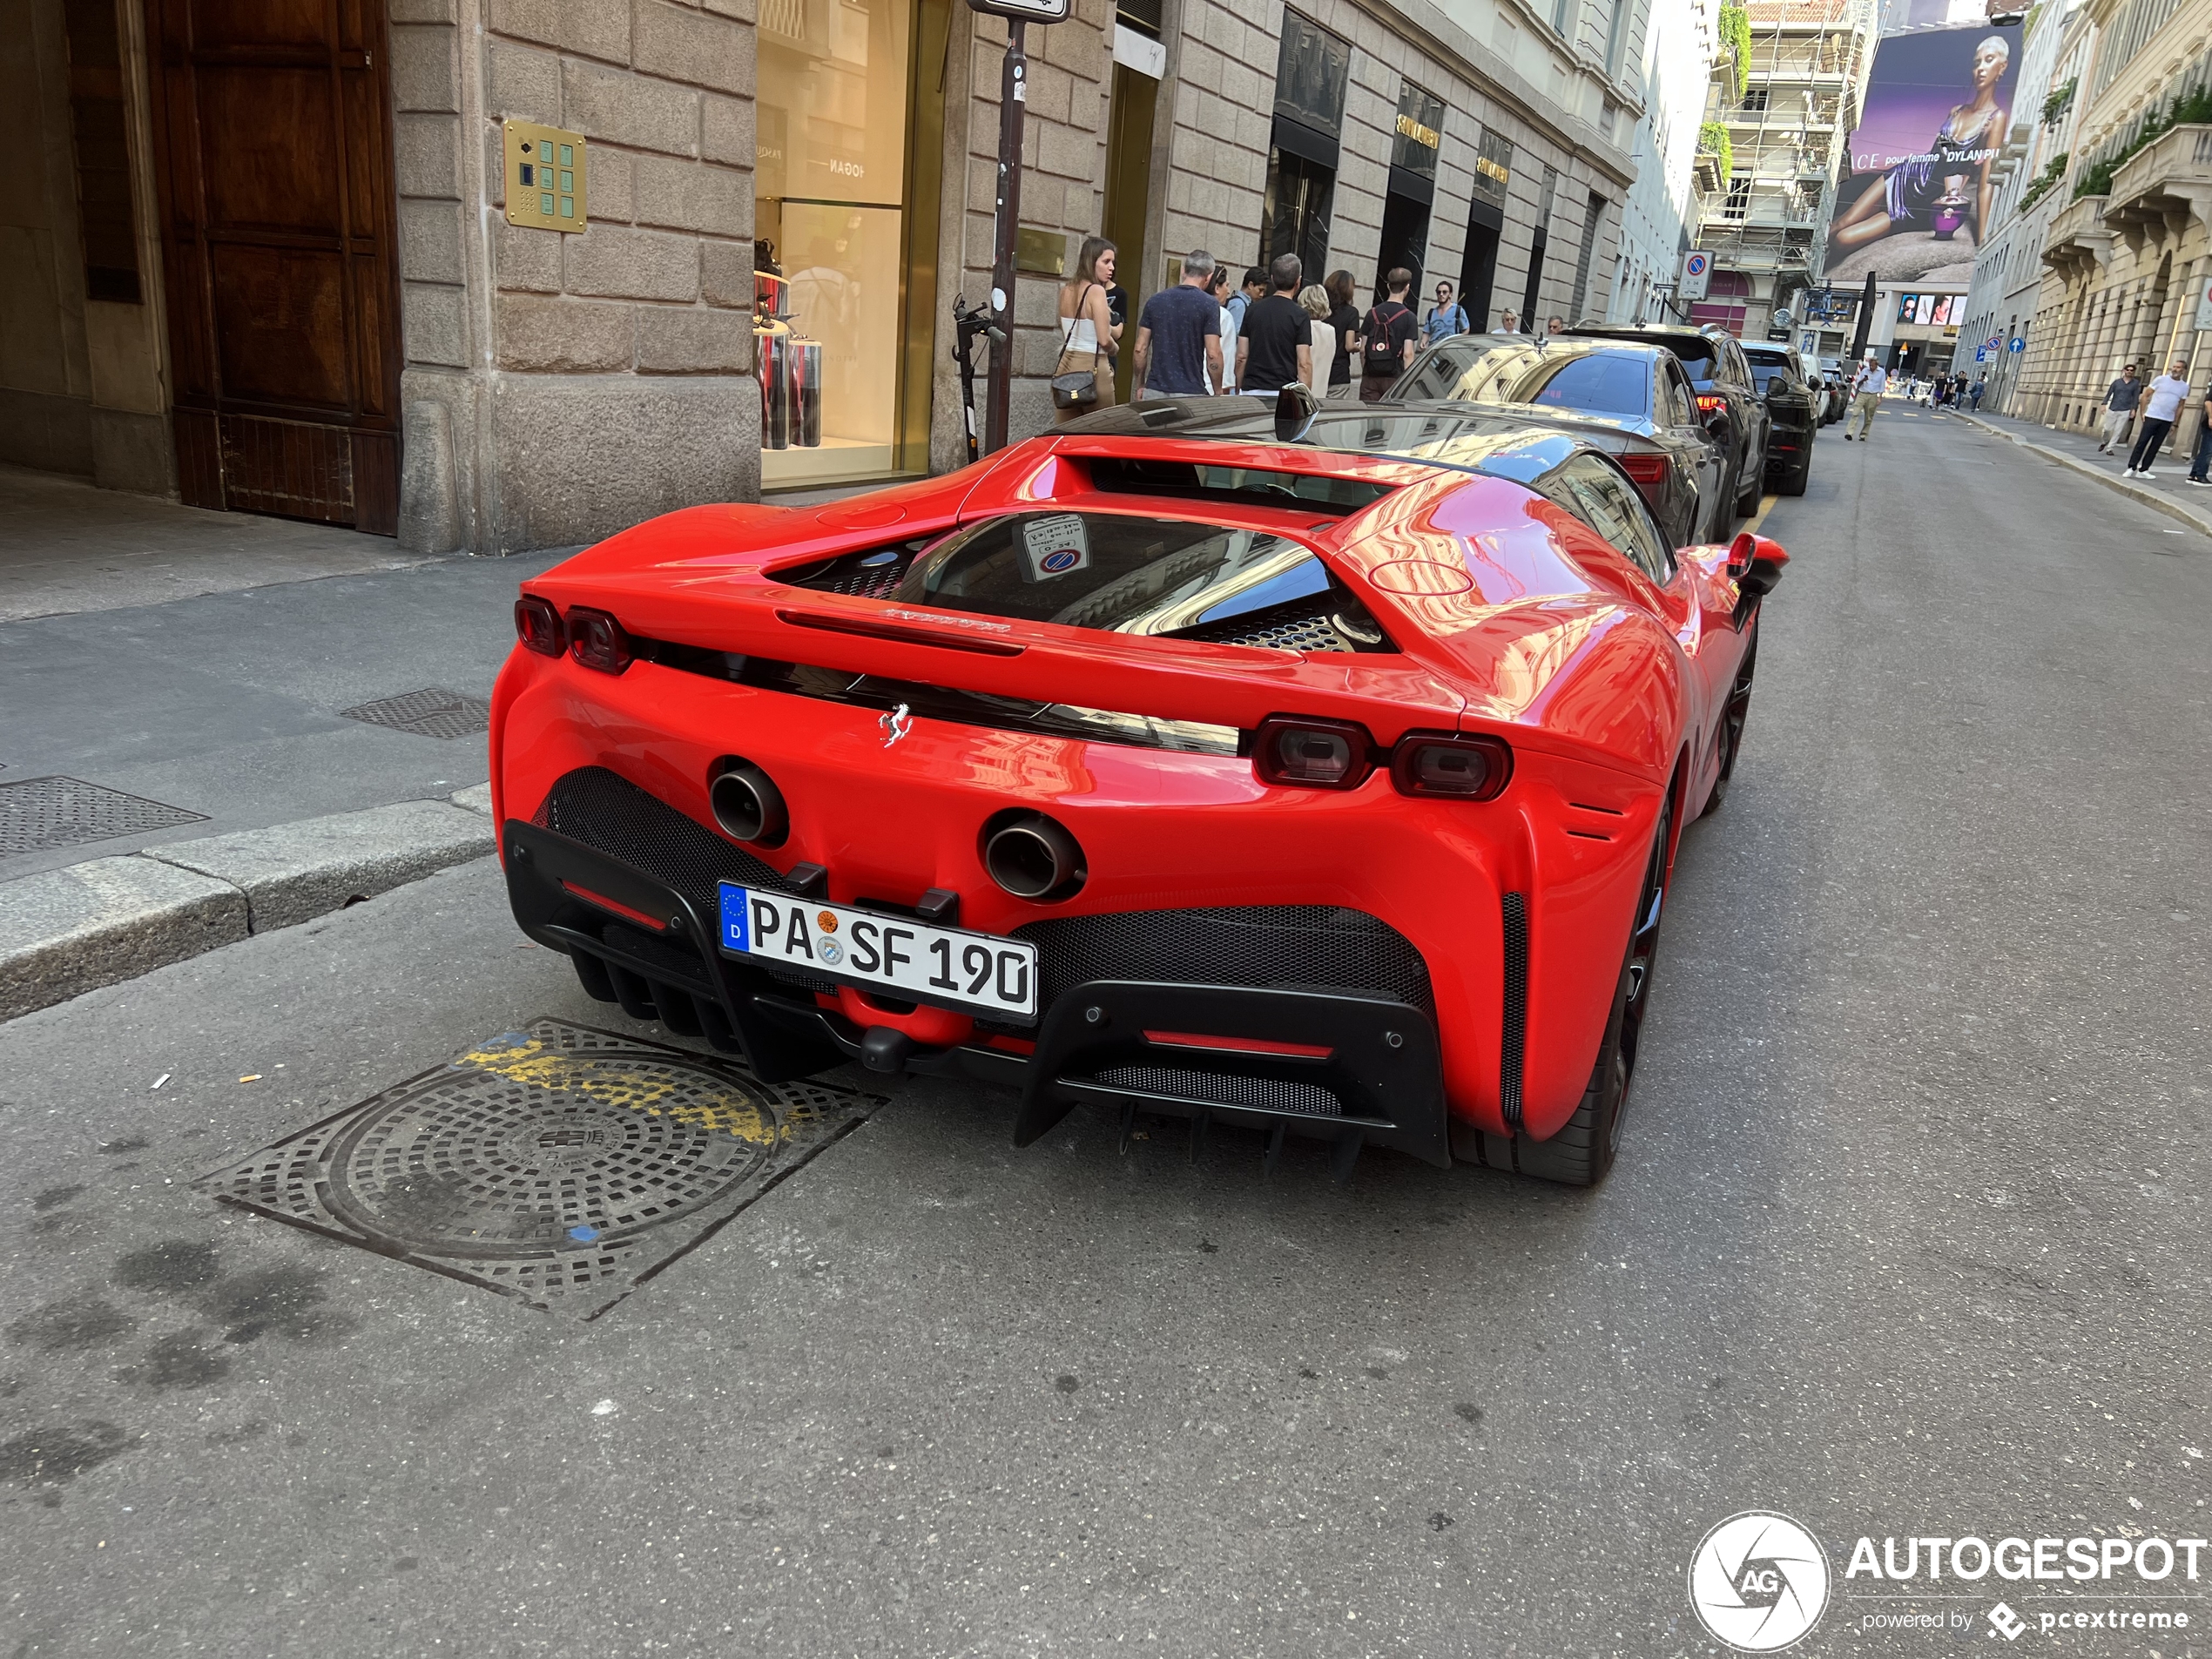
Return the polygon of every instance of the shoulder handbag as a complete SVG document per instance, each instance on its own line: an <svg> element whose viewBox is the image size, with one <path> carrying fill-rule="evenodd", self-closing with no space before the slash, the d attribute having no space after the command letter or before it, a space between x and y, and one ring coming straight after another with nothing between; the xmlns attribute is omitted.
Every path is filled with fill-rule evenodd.
<svg viewBox="0 0 2212 1659"><path fill-rule="evenodd" d="M1079 295L1076 313L1067 320L1059 368L1062 372L1055 373L1050 382L1053 402L1057 408L1085 408L1097 401L1096 374L1098 352L1095 347L1090 368L1078 371L1067 370L1075 325L1082 320L1088 294L1094 284L1087 284Z"/></svg>

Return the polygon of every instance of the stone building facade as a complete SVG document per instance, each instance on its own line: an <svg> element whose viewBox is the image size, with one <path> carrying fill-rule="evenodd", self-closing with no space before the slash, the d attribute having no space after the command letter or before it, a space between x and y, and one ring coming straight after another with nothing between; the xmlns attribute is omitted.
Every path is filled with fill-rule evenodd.
<svg viewBox="0 0 2212 1659"><path fill-rule="evenodd" d="M2079 106L2060 197L2040 249L2045 275L2013 401L2014 412L2056 428L2094 431L2104 388L2128 361L2154 374L2178 357L2200 390L2212 362L2212 336L2198 332L2198 296L2212 273L2212 0L2087 0L2081 24L2095 33L2075 93ZM2202 416L2193 406L2175 435L2177 445L2191 443Z"/></svg>
<svg viewBox="0 0 2212 1659"><path fill-rule="evenodd" d="M712 499L795 498L951 468L966 459L951 300L988 293L1004 24L950 0L290 0L236 13L186 0L0 0L0 108L31 179L0 212L0 458L209 505L347 523L431 553L584 543L667 509ZM1602 314L1609 302L1643 89L1648 0L1077 0L1069 22L1031 29L1011 432L1019 438L1048 425L1057 284L1084 236L1105 229L1124 246L1120 280L1136 305L1199 246L1239 269L1288 246L1369 292L1389 263L1461 285L1480 328L1508 307L1532 318ZM576 217L539 219L516 184L518 133L580 145Z"/></svg>

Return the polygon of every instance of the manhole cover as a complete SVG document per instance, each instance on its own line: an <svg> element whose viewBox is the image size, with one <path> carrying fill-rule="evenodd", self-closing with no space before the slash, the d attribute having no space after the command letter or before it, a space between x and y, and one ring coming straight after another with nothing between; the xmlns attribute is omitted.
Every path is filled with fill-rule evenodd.
<svg viewBox="0 0 2212 1659"><path fill-rule="evenodd" d="M203 821L206 816L68 777L47 776L0 785L0 855L51 850Z"/></svg>
<svg viewBox="0 0 2212 1659"><path fill-rule="evenodd" d="M720 1228L759 1195L881 1105L881 1098L810 1082L765 1086L727 1062L553 1019L537 1020L287 1137L239 1164L203 1177L199 1187L223 1201L517 1298L535 1307L595 1317Z"/></svg>
<svg viewBox="0 0 2212 1659"><path fill-rule="evenodd" d="M342 711L341 717L428 737L448 739L489 731L489 705L486 701L439 688L428 688L362 705Z"/></svg>

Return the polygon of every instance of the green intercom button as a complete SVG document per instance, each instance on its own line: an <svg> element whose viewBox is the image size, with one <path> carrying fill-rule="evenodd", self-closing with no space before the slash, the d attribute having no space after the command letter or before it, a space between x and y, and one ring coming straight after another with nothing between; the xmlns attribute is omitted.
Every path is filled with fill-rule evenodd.
<svg viewBox="0 0 2212 1659"><path fill-rule="evenodd" d="M561 165L565 167L573 165L573 146L566 144L560 145L560 156Z"/></svg>
<svg viewBox="0 0 2212 1659"><path fill-rule="evenodd" d="M563 196L561 200L560 216L566 218L573 218L575 214L575 205L573 197Z"/></svg>
<svg viewBox="0 0 2212 1659"><path fill-rule="evenodd" d="M565 169L561 172L560 181L560 188L564 192L570 192L574 191L573 172Z"/></svg>
<svg viewBox="0 0 2212 1659"><path fill-rule="evenodd" d="M555 209L555 197L550 193L543 193L541 198L541 212L546 215L553 215Z"/></svg>

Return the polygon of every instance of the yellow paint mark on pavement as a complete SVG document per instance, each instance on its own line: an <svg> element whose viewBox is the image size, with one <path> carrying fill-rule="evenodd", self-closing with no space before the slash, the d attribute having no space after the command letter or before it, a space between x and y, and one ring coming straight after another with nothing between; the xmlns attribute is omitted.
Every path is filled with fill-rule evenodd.
<svg viewBox="0 0 2212 1659"><path fill-rule="evenodd" d="M655 1062L617 1056L565 1053L550 1048L543 1040L534 1038L510 1047L475 1050L462 1055L455 1064L529 1087L578 1095L597 1103L671 1120L709 1131L723 1131L755 1144L775 1144L788 1132L750 1098L732 1089L712 1098L683 1098L694 1085L688 1080L680 1081Z"/></svg>

